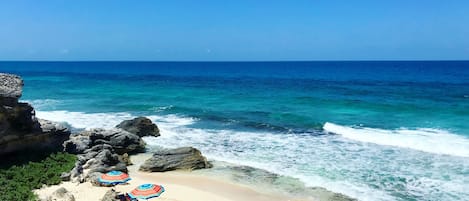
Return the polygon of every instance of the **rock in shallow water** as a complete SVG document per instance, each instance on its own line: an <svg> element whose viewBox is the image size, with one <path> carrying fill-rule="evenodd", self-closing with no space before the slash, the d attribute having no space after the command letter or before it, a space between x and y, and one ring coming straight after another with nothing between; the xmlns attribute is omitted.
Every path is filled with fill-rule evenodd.
<svg viewBox="0 0 469 201"><path fill-rule="evenodd" d="M160 132L157 126L149 119L145 117L137 117L137 118L130 120L126 120L122 122L118 125L116 127L137 135L141 137L148 136L153 136L157 137L160 136Z"/></svg>
<svg viewBox="0 0 469 201"><path fill-rule="evenodd" d="M161 172L175 170L193 170L197 169L210 168L211 164L207 160L201 153L200 151L194 148L190 147L184 147L173 149L160 151L155 153L151 158L144 162L144 164L140 166L139 170L147 172Z"/></svg>

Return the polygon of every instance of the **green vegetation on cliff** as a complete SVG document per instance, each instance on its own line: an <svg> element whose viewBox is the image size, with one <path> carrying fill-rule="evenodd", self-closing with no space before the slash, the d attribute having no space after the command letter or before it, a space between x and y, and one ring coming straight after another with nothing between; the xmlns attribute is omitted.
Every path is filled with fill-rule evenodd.
<svg viewBox="0 0 469 201"><path fill-rule="evenodd" d="M61 180L60 176L62 172L68 172L73 168L77 156L65 153L58 152L56 153L40 154L18 155L20 158L13 156L9 156L9 158L0 163L0 200L5 201L15 201L22 200L27 201L36 199L36 197L32 191L34 189L42 188L42 185L52 185L59 184Z"/></svg>

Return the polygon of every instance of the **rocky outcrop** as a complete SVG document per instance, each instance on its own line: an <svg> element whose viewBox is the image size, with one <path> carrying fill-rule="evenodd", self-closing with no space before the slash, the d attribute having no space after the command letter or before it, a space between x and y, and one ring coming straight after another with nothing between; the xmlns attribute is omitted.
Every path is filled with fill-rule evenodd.
<svg viewBox="0 0 469 201"><path fill-rule="evenodd" d="M135 134L119 128L114 128L109 130L101 129L94 129L87 131L83 131L70 137L71 138L63 143L64 151L74 154L77 154L78 158L74 168L71 172L71 177L73 181L89 181L94 182L98 175L97 173L105 173L113 170L117 170L127 172L127 165L131 163L127 153L134 153L143 152L145 149L145 144L141 137ZM149 125L153 124L150 120Z"/></svg>
<svg viewBox="0 0 469 201"><path fill-rule="evenodd" d="M38 120L35 116L35 110L29 103L23 103L18 101L22 94L23 82L19 76L0 73L0 155L22 150L28 149L56 148L60 147L64 140L68 139L70 132L68 128L56 123L44 120Z"/></svg>
<svg viewBox="0 0 469 201"><path fill-rule="evenodd" d="M88 149L91 147L91 141L89 137L90 136L85 133L80 133L80 134L72 136L71 136L69 140L65 141L63 145L64 149L64 151L73 154L82 154Z"/></svg>
<svg viewBox="0 0 469 201"><path fill-rule="evenodd" d="M116 127L137 135L141 137L146 136L153 136L157 137L160 136L160 132L156 124L155 124L149 119L145 117L140 117L130 120L126 120L122 122L118 125Z"/></svg>
<svg viewBox="0 0 469 201"><path fill-rule="evenodd" d="M77 162L71 172L71 177L72 181L82 182L88 180L93 182L92 173L103 173L108 172L113 170L117 170L127 172L126 162L120 160L120 156L116 152L112 146L104 143L91 146L93 144L89 143L83 151L76 153L78 158ZM74 145L71 143L75 137L72 137L72 139L64 143L69 146Z"/></svg>
<svg viewBox="0 0 469 201"><path fill-rule="evenodd" d="M0 73L0 104L3 105L13 107L18 103L18 99L21 97L22 93L22 89L24 84L22 79L18 76L16 75Z"/></svg>
<svg viewBox="0 0 469 201"><path fill-rule="evenodd" d="M142 152L145 148L145 144L143 140L138 136L121 129L113 129L109 130L101 129L93 129L89 131L84 131L76 135L71 137L68 141L64 142L64 147L65 151L75 154L83 154L87 150L92 147L96 145L100 145L105 144L110 145L114 149L117 154L131 153Z"/></svg>
<svg viewBox="0 0 469 201"><path fill-rule="evenodd" d="M84 153L86 154L80 155L79 160L85 162L82 167L89 170L89 172L99 172L103 173L108 172L113 170L117 170L127 172L126 163L123 161L119 160L119 155L115 153L114 149L110 146L106 144L96 145L91 148Z"/></svg>
<svg viewBox="0 0 469 201"><path fill-rule="evenodd" d="M92 143L92 145L99 144L108 144L112 146L115 150L117 154L132 153L139 152L143 152L145 149L145 143L140 137L136 135L121 129L110 129L112 130L94 129L89 136Z"/></svg>
<svg viewBox="0 0 469 201"><path fill-rule="evenodd" d="M176 170L193 170L197 169L210 168L211 164L207 160L201 153L200 151L194 148L190 147L184 147L173 149L160 151L155 153L151 158L144 162L144 164L140 166L139 170L147 172L162 172Z"/></svg>

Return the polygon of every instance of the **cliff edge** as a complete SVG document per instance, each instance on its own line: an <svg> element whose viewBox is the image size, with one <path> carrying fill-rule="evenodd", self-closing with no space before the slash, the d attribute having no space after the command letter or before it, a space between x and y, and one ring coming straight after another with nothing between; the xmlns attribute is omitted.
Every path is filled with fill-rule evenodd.
<svg viewBox="0 0 469 201"><path fill-rule="evenodd" d="M0 155L28 149L60 148L63 142L69 138L70 133L69 129L57 123L45 120L40 120L36 118L34 108L28 103L19 102L22 93L24 82L19 76L10 74L0 73Z"/></svg>

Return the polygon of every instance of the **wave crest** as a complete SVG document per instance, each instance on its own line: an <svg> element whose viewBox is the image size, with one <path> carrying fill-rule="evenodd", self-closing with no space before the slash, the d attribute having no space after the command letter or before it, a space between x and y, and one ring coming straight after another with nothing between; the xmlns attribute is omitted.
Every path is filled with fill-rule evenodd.
<svg viewBox="0 0 469 201"><path fill-rule="evenodd" d="M404 129L389 130L363 127L349 127L327 122L323 125L324 132L338 134L346 138L358 141L383 145L393 146L412 149L437 154L443 154L464 157L469 157L469 139L463 136L452 133L444 130L424 128L414 130Z"/></svg>

